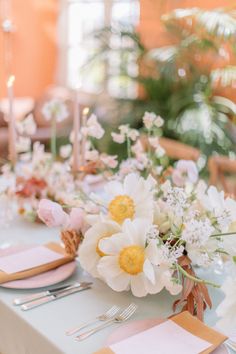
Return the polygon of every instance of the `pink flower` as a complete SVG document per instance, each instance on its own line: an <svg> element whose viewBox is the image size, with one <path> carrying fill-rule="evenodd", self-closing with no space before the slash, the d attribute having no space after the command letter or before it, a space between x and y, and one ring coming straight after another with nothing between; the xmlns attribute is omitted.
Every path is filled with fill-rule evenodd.
<svg viewBox="0 0 236 354"><path fill-rule="evenodd" d="M60 204L51 201L46 199L41 199L39 203L38 209L37 212L39 218L49 227L63 227L67 225L68 224L69 216L63 210Z"/></svg>
<svg viewBox="0 0 236 354"><path fill-rule="evenodd" d="M79 208L72 208L72 209L69 216L69 220L68 229L72 229L77 231L81 231L84 229L85 225L85 217L86 215L83 209Z"/></svg>
<svg viewBox="0 0 236 354"><path fill-rule="evenodd" d="M172 179L173 181L176 186L180 187L184 186L186 182L195 183L197 182L198 178L198 171L196 165L193 161L187 160L179 160L174 171L173 170Z"/></svg>

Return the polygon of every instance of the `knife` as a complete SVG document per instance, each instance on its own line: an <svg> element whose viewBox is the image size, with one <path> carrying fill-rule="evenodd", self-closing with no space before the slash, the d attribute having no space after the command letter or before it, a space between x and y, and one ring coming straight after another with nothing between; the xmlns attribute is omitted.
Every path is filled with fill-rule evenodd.
<svg viewBox="0 0 236 354"><path fill-rule="evenodd" d="M75 283L69 284L56 288L55 288L37 293L23 297L19 298L15 298L13 301L13 304L17 306L38 299L42 297L53 295L53 294L59 292L57 291L62 291L68 289L69 289L72 287L78 286L81 284L77 282Z"/></svg>
<svg viewBox="0 0 236 354"><path fill-rule="evenodd" d="M37 299L26 304L21 305L21 310L26 311L34 308L44 304L49 303L51 302L67 296L81 291L86 290L91 288L92 283L81 283L79 287L67 289L51 295Z"/></svg>

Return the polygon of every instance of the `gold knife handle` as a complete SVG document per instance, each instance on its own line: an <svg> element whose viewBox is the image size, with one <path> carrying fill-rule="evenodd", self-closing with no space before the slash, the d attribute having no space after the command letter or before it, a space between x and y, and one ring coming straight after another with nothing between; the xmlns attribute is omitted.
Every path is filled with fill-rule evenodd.
<svg viewBox="0 0 236 354"><path fill-rule="evenodd" d="M37 299L26 304L23 304L21 307L22 310L26 311L39 306L49 302L53 301L55 297L53 296L55 295L51 295L49 296L43 297L39 299Z"/></svg>

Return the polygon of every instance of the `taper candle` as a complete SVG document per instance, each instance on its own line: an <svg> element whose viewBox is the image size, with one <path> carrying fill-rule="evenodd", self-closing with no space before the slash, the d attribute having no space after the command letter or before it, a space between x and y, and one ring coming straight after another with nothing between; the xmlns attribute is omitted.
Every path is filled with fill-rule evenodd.
<svg viewBox="0 0 236 354"><path fill-rule="evenodd" d="M72 169L74 173L78 172L79 171L80 161L80 143L79 139L80 129L81 124L80 123L80 108L79 103L78 90L75 90L74 104L73 121L73 131L74 135L73 144L73 158Z"/></svg>
<svg viewBox="0 0 236 354"><path fill-rule="evenodd" d="M14 113L14 84L15 78L12 74L8 79L7 84L7 89L9 106L8 115L8 123L9 143L9 158L13 166L15 166L17 160L16 141L17 136L16 135L16 125Z"/></svg>
<svg viewBox="0 0 236 354"><path fill-rule="evenodd" d="M85 134L82 135L81 152L81 161L83 167L85 164L85 157L86 149L87 135ZM89 112L89 108L87 107L86 106L83 110L82 119L82 127L85 128L86 126L87 120L87 116Z"/></svg>

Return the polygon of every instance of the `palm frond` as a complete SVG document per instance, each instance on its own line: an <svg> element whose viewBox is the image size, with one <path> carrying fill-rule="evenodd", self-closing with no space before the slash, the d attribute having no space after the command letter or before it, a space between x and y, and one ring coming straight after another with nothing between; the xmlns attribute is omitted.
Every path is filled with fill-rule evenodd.
<svg viewBox="0 0 236 354"><path fill-rule="evenodd" d="M161 62L172 62L175 60L176 56L178 53L178 47L173 45L174 46L170 45L171 46L165 46L160 48L156 48L149 51L147 55L147 57L153 60Z"/></svg>
<svg viewBox="0 0 236 354"><path fill-rule="evenodd" d="M225 9L221 8L210 10L206 10L195 7L188 9L177 9L173 11L169 14L162 17L163 21L167 22L172 21L179 21L185 19L188 26L192 26L195 20L200 27L205 29L208 34L213 35L226 39L230 38L236 34L236 15L235 11L228 11Z"/></svg>
<svg viewBox="0 0 236 354"><path fill-rule="evenodd" d="M213 84L219 84L224 87L230 86L234 86L235 88L236 82L236 66L226 66L228 67L215 69L211 72L211 79Z"/></svg>

